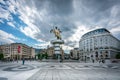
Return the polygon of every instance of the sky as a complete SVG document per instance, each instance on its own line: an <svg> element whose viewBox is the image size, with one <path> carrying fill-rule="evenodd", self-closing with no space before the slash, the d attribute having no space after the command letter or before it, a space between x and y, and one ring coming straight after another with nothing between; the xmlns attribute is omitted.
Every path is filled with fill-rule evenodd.
<svg viewBox="0 0 120 80"><path fill-rule="evenodd" d="M111 33L113 35L120 40L120 0L0 0L0 42L1 44L10 43L22 43L26 44L35 48L46 48L49 44L51 46L50 41L55 39L55 38L54 34L50 33L50 30L54 28L54 26L56 26L62 31L61 36L65 43L66 44L62 45L64 50L69 50L75 47L79 47L79 39L80 41L82 35L92 30L94 30L100 28L104 28L108 29Z"/></svg>

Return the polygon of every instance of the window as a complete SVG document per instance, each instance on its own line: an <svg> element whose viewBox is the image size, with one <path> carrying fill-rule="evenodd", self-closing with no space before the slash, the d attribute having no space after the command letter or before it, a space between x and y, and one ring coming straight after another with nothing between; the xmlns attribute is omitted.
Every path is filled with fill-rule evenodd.
<svg viewBox="0 0 120 80"><path fill-rule="evenodd" d="M105 57L108 58L108 55L106 53Z"/></svg>

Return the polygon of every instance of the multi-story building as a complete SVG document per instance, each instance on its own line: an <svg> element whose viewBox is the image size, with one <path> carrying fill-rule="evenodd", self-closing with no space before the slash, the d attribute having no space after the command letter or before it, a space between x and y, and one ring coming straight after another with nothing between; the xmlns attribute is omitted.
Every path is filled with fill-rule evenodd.
<svg viewBox="0 0 120 80"><path fill-rule="evenodd" d="M48 47L47 49L47 53L49 58L54 58L55 57L54 52L54 47ZM60 48L61 58L64 59L64 52L62 48Z"/></svg>
<svg viewBox="0 0 120 80"><path fill-rule="evenodd" d="M3 53L2 47L0 45L0 53Z"/></svg>
<svg viewBox="0 0 120 80"><path fill-rule="evenodd" d="M52 47L48 47L47 49L47 53L49 58L53 58L54 50L54 48Z"/></svg>
<svg viewBox="0 0 120 80"><path fill-rule="evenodd" d="M11 49L9 44L4 44L6 45L0 45L1 50L4 56L4 58L10 58L10 56L11 50L10 52Z"/></svg>
<svg viewBox="0 0 120 80"><path fill-rule="evenodd" d="M26 59L30 58L34 58L35 56L35 49L24 44L20 43L10 43L12 44L8 44L0 45L0 46L2 50L3 55L4 53L4 58L11 59L15 59L16 60L17 59L28 58ZM19 52L18 50L19 47Z"/></svg>
<svg viewBox="0 0 120 80"><path fill-rule="evenodd" d="M71 50L70 51L70 57L73 59L79 59L80 52L79 48L75 48Z"/></svg>
<svg viewBox="0 0 120 80"><path fill-rule="evenodd" d="M33 48L31 47L30 57L29 55L30 58L35 58L35 48Z"/></svg>
<svg viewBox="0 0 120 80"><path fill-rule="evenodd" d="M84 60L93 60L97 61L97 60L109 58L110 59L114 59L116 54L120 53L120 40L119 40L112 35L107 29L103 28L99 29L97 29L89 32L83 35L80 40L79 43L80 53L82 54L81 59Z"/></svg>

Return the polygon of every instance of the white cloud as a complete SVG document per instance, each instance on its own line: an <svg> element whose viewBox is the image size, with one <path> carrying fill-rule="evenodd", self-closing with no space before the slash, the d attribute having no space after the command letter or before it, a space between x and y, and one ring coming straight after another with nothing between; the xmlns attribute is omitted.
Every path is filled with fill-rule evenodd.
<svg viewBox="0 0 120 80"><path fill-rule="evenodd" d="M19 30L27 36L28 36L40 42L44 40L36 38L37 35L41 33L40 29L34 24L39 17L40 20L41 18L42 20L41 15L44 15L40 12L39 14L39 10L38 12L36 8L34 5L30 6L29 6L25 3L27 2L23 0L19 1L15 1L13 0L4 2L3 0L1 2L4 4L9 5L9 6L6 11L5 9L0 7L0 18L3 18L7 20L8 21L10 21L6 23L14 28L15 28L14 22L12 17L10 13L16 14L16 13L20 15L18 17L27 25L24 27L20 26L19 29ZM0 21L1 23L2 21L2 20Z"/></svg>
<svg viewBox="0 0 120 80"><path fill-rule="evenodd" d="M108 23L108 25L110 25L114 27L115 27L115 26L120 24L120 21L117 21L113 19L111 19Z"/></svg>
<svg viewBox="0 0 120 80"><path fill-rule="evenodd" d="M17 14L17 8L16 10L18 3L14 0L12 0L8 2L9 6L8 10L12 13L15 14Z"/></svg>
<svg viewBox="0 0 120 80"><path fill-rule="evenodd" d="M33 45L35 48L42 48L42 49L46 48L51 45L50 42L44 42L42 43L41 43Z"/></svg>
<svg viewBox="0 0 120 80"><path fill-rule="evenodd" d="M70 48L71 45L71 48L78 47L79 47L79 41L82 35L86 33L87 31L88 33L89 28L83 25L78 25L77 23L76 27L77 25L77 29L74 30L75 33L70 36L70 37L65 40L65 43L70 42L68 44ZM66 46L67 46L67 45L66 44Z"/></svg>
<svg viewBox="0 0 120 80"><path fill-rule="evenodd" d="M33 47L38 48L39 48L43 49L48 47L49 45L49 47L52 46L54 46L49 42L44 42L42 43L41 43L33 45ZM62 49L65 50L69 51L70 50L74 48L63 44L62 46L61 44Z"/></svg>
<svg viewBox="0 0 120 80"><path fill-rule="evenodd" d="M1 3L5 5L5 2L2 0L0 0L0 4Z"/></svg>
<svg viewBox="0 0 120 80"><path fill-rule="evenodd" d="M102 28L104 27L97 26L93 26L95 27L91 29L91 28L84 25L81 25L76 23L77 29L75 29L75 33L64 41L66 42L70 42L68 45L72 47L79 47L79 42L82 36L83 35L88 32L96 29Z"/></svg>
<svg viewBox="0 0 120 80"><path fill-rule="evenodd" d="M20 27L20 31L24 33L25 35L37 40L36 35L40 33L40 32L39 28L32 24L31 25L31 26L24 27ZM38 39L38 41L39 41L39 40Z"/></svg>
<svg viewBox="0 0 120 80"><path fill-rule="evenodd" d="M8 20L8 21L12 19L12 18L8 10L6 10L1 7L0 8L0 18L2 18Z"/></svg>
<svg viewBox="0 0 120 80"><path fill-rule="evenodd" d="M0 42L11 43L16 42L13 40L15 40L19 39L13 35L1 30L0 31Z"/></svg>
<svg viewBox="0 0 120 80"><path fill-rule="evenodd" d="M120 6L118 5L116 5L112 7L111 12L111 17L114 18L118 16L120 12Z"/></svg>
<svg viewBox="0 0 120 80"><path fill-rule="evenodd" d="M0 23L4 23L4 21L0 20Z"/></svg>
<svg viewBox="0 0 120 80"><path fill-rule="evenodd" d="M13 21L13 17L12 17L11 13L16 14L17 12L15 8L16 8L17 3L13 0L9 1L5 1L1 0L0 2L5 5L7 6L4 6L0 5L3 7L0 7L0 18L2 18L8 21ZM3 8L4 7L6 8Z"/></svg>
<svg viewBox="0 0 120 80"><path fill-rule="evenodd" d="M69 10L71 10L71 12L68 11L66 12L70 12L66 14L65 11L63 13L62 11L64 7L62 7L59 5L56 6L57 0L56 3L55 3L50 0L51 1L39 1L27 0L13 1L15 0L7 1L7 3L6 3L2 0L0 1L4 4L7 4L9 5L8 10L6 10L0 7L0 18L3 18L7 20L12 22L8 22L9 25L13 27L15 27L14 24L12 17L10 13L17 14L18 14L19 19L27 25L20 25L19 30L27 36L28 36L34 39L39 42L43 42L45 44L37 44L40 46L45 46L49 44L46 42L50 40L50 36L47 31L48 31L53 27L48 26L48 24L63 25L59 27L61 28L59 29L66 29L63 35L61 36L65 37L65 41L66 43L69 42L69 44L64 46L70 47L68 46L78 47L79 41L82 35L86 33L91 30L101 28L100 26L107 27L111 27L109 28L112 33L118 33L120 29L119 27L115 27L116 26L117 26L120 24L119 19L120 19L118 15L120 11L119 7L120 7L119 5L114 5L113 7L110 3L107 5L111 5L111 7L105 9L101 9L101 3L98 3L94 5L90 5L95 2L93 1L90 3L86 2L82 3L84 1L73 1L73 3L67 6L70 8L74 8ZM90 4L89 7L88 7L86 3ZM94 26L92 29L89 27ZM57 10L57 8L60 8L60 10ZM66 5L62 5L67 7ZM1 23L3 22L1 21L0 21ZM107 25L107 26L105 25L106 23ZM64 47L64 48L68 49L65 47ZM58 4L60 4L59 2ZM116 19L117 17L118 19ZM97 26L95 25L99 25ZM115 28L113 28L114 26ZM110 13L107 13L108 12ZM68 15L69 14L71 15Z"/></svg>
<svg viewBox="0 0 120 80"><path fill-rule="evenodd" d="M23 41L28 41L25 39L20 39Z"/></svg>
<svg viewBox="0 0 120 80"><path fill-rule="evenodd" d="M15 28L15 24L14 26L13 22L7 22L7 24L14 28Z"/></svg>
<svg viewBox="0 0 120 80"><path fill-rule="evenodd" d="M19 2L18 1L16 6L18 9L18 14L20 15L19 18L27 25L25 27L21 26L19 29L21 32L27 36L28 36L36 40L37 41L44 41L42 39L38 39L37 36L37 35L41 33L40 29L38 27L40 26L36 26L34 23L38 21L35 21L40 19L40 16L38 11L37 11L35 6L31 5L33 6L29 6L25 4L27 3L23 0ZM22 7L21 5L22 3Z"/></svg>
<svg viewBox="0 0 120 80"><path fill-rule="evenodd" d="M109 31L113 33L113 34L116 33L120 33L120 26L119 26L115 28L113 28Z"/></svg>
<svg viewBox="0 0 120 80"><path fill-rule="evenodd" d="M73 42L77 41L78 42L83 34L87 32L88 32L89 28L83 25L78 25L76 30L75 28L75 33L66 40Z"/></svg>
<svg viewBox="0 0 120 80"><path fill-rule="evenodd" d="M62 48L64 50L70 50L74 48L67 45L64 45L63 43Z"/></svg>

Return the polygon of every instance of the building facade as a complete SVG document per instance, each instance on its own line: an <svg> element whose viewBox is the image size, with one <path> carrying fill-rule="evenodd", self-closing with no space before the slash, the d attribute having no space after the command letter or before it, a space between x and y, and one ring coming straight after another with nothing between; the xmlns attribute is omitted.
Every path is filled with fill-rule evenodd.
<svg viewBox="0 0 120 80"><path fill-rule="evenodd" d="M54 59L55 57L54 47L48 47L47 49L47 53L49 58ZM60 48L60 50L61 58L64 59L64 52L62 48Z"/></svg>
<svg viewBox="0 0 120 80"><path fill-rule="evenodd" d="M28 59L36 57L35 56L35 49L24 44L20 43L10 43L12 44L8 44L0 45L0 46L2 50L3 55L4 53L4 58L9 59L14 59L15 60L24 58ZM19 52L18 50L19 47Z"/></svg>
<svg viewBox="0 0 120 80"><path fill-rule="evenodd" d="M120 40L119 40L112 35L107 29L103 28L99 29L97 29L89 32L83 35L81 38L79 42L80 53L82 54L81 56L81 60L83 60L88 61L86 60L93 61L91 60L97 61L101 59L115 59L116 54L120 53Z"/></svg>
<svg viewBox="0 0 120 80"><path fill-rule="evenodd" d="M53 58L54 50L54 48L52 47L48 47L47 49L47 53L49 58Z"/></svg>
<svg viewBox="0 0 120 80"><path fill-rule="evenodd" d="M79 59L80 55L79 57L80 53L80 52L79 48L75 48L71 50L70 51L70 58L73 59Z"/></svg>

